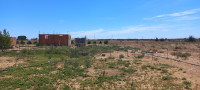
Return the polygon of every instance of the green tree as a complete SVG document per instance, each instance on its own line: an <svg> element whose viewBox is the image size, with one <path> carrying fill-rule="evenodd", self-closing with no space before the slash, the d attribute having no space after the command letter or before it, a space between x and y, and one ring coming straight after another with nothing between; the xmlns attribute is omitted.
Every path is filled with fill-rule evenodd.
<svg viewBox="0 0 200 90"><path fill-rule="evenodd" d="M17 41L17 44L19 44L19 41Z"/></svg>
<svg viewBox="0 0 200 90"><path fill-rule="evenodd" d="M99 44L102 44L102 41L100 41Z"/></svg>
<svg viewBox="0 0 200 90"><path fill-rule="evenodd" d="M108 40L106 40L105 39L104 44L108 44Z"/></svg>
<svg viewBox="0 0 200 90"><path fill-rule="evenodd" d="M86 68L90 68L91 66L91 61L90 60L86 60L85 63Z"/></svg>
<svg viewBox="0 0 200 90"><path fill-rule="evenodd" d="M20 44L24 45L25 43L22 39L20 43Z"/></svg>
<svg viewBox="0 0 200 90"><path fill-rule="evenodd" d="M3 53L6 49L10 48L11 44L11 38L9 32L6 31L6 29L4 29L2 34L1 30L0 33L0 48L2 51Z"/></svg>
<svg viewBox="0 0 200 90"><path fill-rule="evenodd" d="M96 41L93 41L93 44L96 44Z"/></svg>
<svg viewBox="0 0 200 90"><path fill-rule="evenodd" d="M193 36L189 36L188 41L189 42L195 42L196 40Z"/></svg>
<svg viewBox="0 0 200 90"><path fill-rule="evenodd" d="M88 44L91 44L91 41L88 41Z"/></svg>
<svg viewBox="0 0 200 90"><path fill-rule="evenodd" d="M32 42L30 41L28 41L27 44L32 44Z"/></svg>
<svg viewBox="0 0 200 90"><path fill-rule="evenodd" d="M71 41L71 44L74 44L74 41Z"/></svg>
<svg viewBox="0 0 200 90"><path fill-rule="evenodd" d="M159 41L160 40L156 37L155 41Z"/></svg>
<svg viewBox="0 0 200 90"><path fill-rule="evenodd" d="M165 39L163 38L161 38L160 41L165 41Z"/></svg>
<svg viewBox="0 0 200 90"><path fill-rule="evenodd" d="M33 43L33 44L37 44L39 42L36 41L34 42Z"/></svg>

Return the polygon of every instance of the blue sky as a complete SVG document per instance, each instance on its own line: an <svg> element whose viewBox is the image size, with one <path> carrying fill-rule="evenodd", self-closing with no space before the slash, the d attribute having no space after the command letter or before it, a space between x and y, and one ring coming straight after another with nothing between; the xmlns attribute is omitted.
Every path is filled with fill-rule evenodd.
<svg viewBox="0 0 200 90"><path fill-rule="evenodd" d="M111 38L116 39L116 38L127 39L132 39L147 38L151 39L156 37L161 38L184 38L192 35L199 38L200 36L200 0L0 0L0 30L7 29L11 35L15 37L19 35L25 35L30 38L38 37L39 32L42 34L65 34L67 33L72 35L72 38L79 37L84 37L85 35L90 39L94 39L92 38L99 39Z"/></svg>

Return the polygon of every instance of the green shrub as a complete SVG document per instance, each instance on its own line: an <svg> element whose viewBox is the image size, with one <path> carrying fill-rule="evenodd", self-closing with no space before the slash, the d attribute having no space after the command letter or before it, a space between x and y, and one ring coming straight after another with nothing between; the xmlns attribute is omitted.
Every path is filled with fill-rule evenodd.
<svg viewBox="0 0 200 90"><path fill-rule="evenodd" d="M65 85L63 89L64 90L71 90L71 88L67 85Z"/></svg>
<svg viewBox="0 0 200 90"><path fill-rule="evenodd" d="M164 76L163 75L162 80L169 80L173 77L168 76Z"/></svg>
<svg viewBox="0 0 200 90"><path fill-rule="evenodd" d="M72 39L71 44L74 44L74 41Z"/></svg>
<svg viewBox="0 0 200 90"><path fill-rule="evenodd" d="M124 56L122 53L120 56L119 54L119 57L120 59L125 57Z"/></svg>
<svg viewBox="0 0 200 90"><path fill-rule="evenodd" d="M24 45L25 43L22 39L20 43L20 44Z"/></svg>
<svg viewBox="0 0 200 90"><path fill-rule="evenodd" d="M182 80L186 80L185 76L184 78L183 76Z"/></svg>
<svg viewBox="0 0 200 90"><path fill-rule="evenodd" d="M192 37L194 36L189 36L188 41L189 42L196 42L196 38Z"/></svg>
<svg viewBox="0 0 200 90"><path fill-rule="evenodd" d="M141 60L136 59L137 60L132 61L136 64L141 64Z"/></svg>
<svg viewBox="0 0 200 90"><path fill-rule="evenodd" d="M123 77L127 74L123 72L119 74L121 75L119 76Z"/></svg>
<svg viewBox="0 0 200 90"><path fill-rule="evenodd" d="M191 86L191 82L189 81L184 81L183 84L187 86Z"/></svg>
<svg viewBox="0 0 200 90"><path fill-rule="evenodd" d="M108 59L115 59L115 57L108 57Z"/></svg>
<svg viewBox="0 0 200 90"><path fill-rule="evenodd" d="M102 41L100 41L99 44L102 44Z"/></svg>
<svg viewBox="0 0 200 90"><path fill-rule="evenodd" d="M130 68L127 69L123 68L122 67L122 71L129 73L133 73L137 71L138 70L134 70L136 69L130 67Z"/></svg>
<svg viewBox="0 0 200 90"><path fill-rule="evenodd" d="M91 41L88 41L87 44L91 44Z"/></svg>
<svg viewBox="0 0 200 90"><path fill-rule="evenodd" d="M140 68L145 69L147 69L147 67L148 66L144 65Z"/></svg>
<svg viewBox="0 0 200 90"><path fill-rule="evenodd" d="M161 38L160 41L165 41L165 39L163 38Z"/></svg>
<svg viewBox="0 0 200 90"><path fill-rule="evenodd" d="M96 41L93 41L93 44L96 44Z"/></svg>
<svg viewBox="0 0 200 90"><path fill-rule="evenodd" d="M108 40L106 40L105 39L104 44L108 44Z"/></svg>
<svg viewBox="0 0 200 90"><path fill-rule="evenodd" d="M130 63L131 62L127 62L126 64L125 62L125 67L129 67Z"/></svg>
<svg viewBox="0 0 200 90"><path fill-rule="evenodd" d="M191 56L191 54L190 53L186 53L176 52L172 52L174 53L170 53L172 54L170 55L177 56L177 58L181 57L187 59L187 57Z"/></svg>
<svg viewBox="0 0 200 90"><path fill-rule="evenodd" d="M168 70L164 69L163 69L161 73L168 73Z"/></svg>
<svg viewBox="0 0 200 90"><path fill-rule="evenodd" d="M28 41L27 44L32 44L32 42L30 41Z"/></svg>
<svg viewBox="0 0 200 90"><path fill-rule="evenodd" d="M90 86L94 84L94 83L91 79L87 79L85 80L80 84L84 87L89 86L90 84Z"/></svg>
<svg viewBox="0 0 200 90"><path fill-rule="evenodd" d="M19 41L17 41L17 44L19 44Z"/></svg>
<svg viewBox="0 0 200 90"><path fill-rule="evenodd" d="M159 41L160 40L156 37L155 41Z"/></svg>
<svg viewBox="0 0 200 90"><path fill-rule="evenodd" d="M108 63L107 63L109 68L115 68L116 67L116 63L114 62L110 62Z"/></svg>
<svg viewBox="0 0 200 90"><path fill-rule="evenodd" d="M34 40L33 44L37 44L39 42L35 41Z"/></svg>
<svg viewBox="0 0 200 90"><path fill-rule="evenodd" d="M139 55L135 58L144 58L144 54L140 55Z"/></svg>
<svg viewBox="0 0 200 90"><path fill-rule="evenodd" d="M91 66L91 61L90 60L86 60L85 63L86 68L90 68Z"/></svg>

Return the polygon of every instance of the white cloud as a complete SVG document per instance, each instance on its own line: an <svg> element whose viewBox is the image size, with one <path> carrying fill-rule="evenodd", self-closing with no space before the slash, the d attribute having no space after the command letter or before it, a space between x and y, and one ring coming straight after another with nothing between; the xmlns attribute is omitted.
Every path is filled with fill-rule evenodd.
<svg viewBox="0 0 200 90"><path fill-rule="evenodd" d="M136 32L145 31L149 31L162 30L166 30L167 27L170 27L165 25L149 26L146 26L141 25L137 26L132 26L117 30L111 30L113 31L101 29L94 30L84 31L71 32L72 37L74 38L78 37L82 37L86 36L91 39L93 39L94 37L95 34L95 38L107 38L111 38L112 35L117 36L125 36L126 34L130 34Z"/></svg>
<svg viewBox="0 0 200 90"><path fill-rule="evenodd" d="M157 15L157 16L149 18L143 18L147 20L150 19L164 18L169 18L178 17L182 17L191 15L196 14L200 12L200 8L196 8L198 9L186 10L188 11L179 12L168 14ZM190 18L194 18L192 19L180 19L181 20L193 20L198 19L198 18L190 16ZM175 20L179 20L179 19L175 19Z"/></svg>
<svg viewBox="0 0 200 90"><path fill-rule="evenodd" d="M135 32L140 31L154 30L158 30L163 28L164 27L160 25L156 26L144 26L140 25L138 26L134 26L128 27L124 29L115 31L110 31L106 33L111 34L126 34Z"/></svg>
<svg viewBox="0 0 200 90"><path fill-rule="evenodd" d="M183 17L179 17L174 20L195 20L200 19L200 15L199 17L191 16L181 16Z"/></svg>
<svg viewBox="0 0 200 90"><path fill-rule="evenodd" d="M167 16L181 16L193 14L200 12L200 8L196 9L194 9L182 12L179 12L166 15Z"/></svg>
<svg viewBox="0 0 200 90"><path fill-rule="evenodd" d="M91 36L89 37L94 36L94 34L102 33L104 30L102 29L96 29L98 30L93 30L85 31L71 32L71 35L74 37L78 37Z"/></svg>

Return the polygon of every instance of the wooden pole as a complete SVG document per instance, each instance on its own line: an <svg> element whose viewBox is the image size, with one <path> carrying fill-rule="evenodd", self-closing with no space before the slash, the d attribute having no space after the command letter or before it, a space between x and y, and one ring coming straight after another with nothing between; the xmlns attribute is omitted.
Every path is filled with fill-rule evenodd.
<svg viewBox="0 0 200 90"><path fill-rule="evenodd" d="M168 47L167 49L167 60L168 58Z"/></svg>
<svg viewBox="0 0 200 90"><path fill-rule="evenodd" d="M199 61L200 59L200 44L198 45L199 49Z"/></svg>
<svg viewBox="0 0 200 90"><path fill-rule="evenodd" d="M110 47L110 58L111 56L111 45Z"/></svg>

